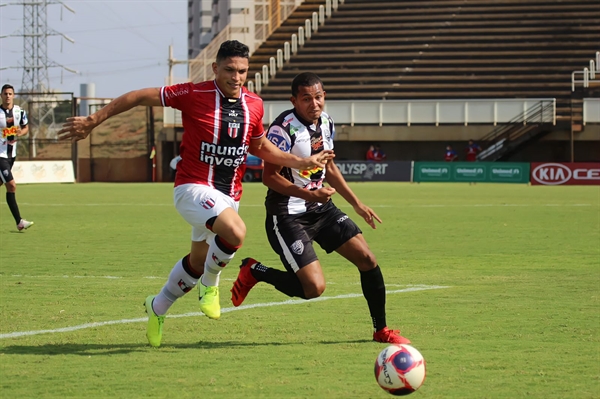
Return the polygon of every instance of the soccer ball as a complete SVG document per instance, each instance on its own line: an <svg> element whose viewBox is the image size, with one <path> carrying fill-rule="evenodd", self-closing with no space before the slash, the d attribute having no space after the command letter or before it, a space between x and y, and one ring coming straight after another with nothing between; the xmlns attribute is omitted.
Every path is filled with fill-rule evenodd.
<svg viewBox="0 0 600 399"><path fill-rule="evenodd" d="M381 351L376 360L374 370L376 380L380 387L391 394L397 396L407 395L417 390L423 384L426 374L425 360L419 351L410 345L402 344L389 346Z"/></svg>

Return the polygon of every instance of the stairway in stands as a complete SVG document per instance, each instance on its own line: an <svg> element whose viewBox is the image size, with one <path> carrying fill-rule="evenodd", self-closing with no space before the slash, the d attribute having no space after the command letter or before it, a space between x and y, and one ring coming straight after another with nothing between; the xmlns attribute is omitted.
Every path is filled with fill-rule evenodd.
<svg viewBox="0 0 600 399"><path fill-rule="evenodd" d="M290 95L290 83L295 75L304 71L314 71L324 80L328 99L424 99L507 98L557 98L557 121L571 121L571 72L584 68L600 47L600 8L598 0L458 0L411 1L405 0L346 0L299 51L262 89L261 96L266 100L287 100ZM251 57L249 77L253 77L298 29L324 1L307 0L288 19Z"/></svg>

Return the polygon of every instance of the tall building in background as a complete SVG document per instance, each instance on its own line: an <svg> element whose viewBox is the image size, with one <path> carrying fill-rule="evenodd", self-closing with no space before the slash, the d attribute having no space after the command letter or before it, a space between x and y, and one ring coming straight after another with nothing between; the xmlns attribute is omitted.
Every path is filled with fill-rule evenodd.
<svg viewBox="0 0 600 399"><path fill-rule="evenodd" d="M193 59L204 49L217 34L230 24L232 31L251 35L254 28L253 21L249 16L254 13L254 7L257 0L190 0L188 3L188 58ZM258 2L273 2L271 0ZM247 44L252 47L250 43Z"/></svg>

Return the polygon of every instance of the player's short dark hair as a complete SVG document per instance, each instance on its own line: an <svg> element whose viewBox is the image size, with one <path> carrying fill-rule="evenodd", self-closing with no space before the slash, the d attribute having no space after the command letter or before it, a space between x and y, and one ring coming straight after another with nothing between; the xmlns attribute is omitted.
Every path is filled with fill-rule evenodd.
<svg viewBox="0 0 600 399"><path fill-rule="evenodd" d="M314 73L310 72L303 72L305 73L298 74L293 80L291 87L293 97L297 97L299 87L302 86L308 87L312 86L316 84L320 84L322 89L324 90L323 83L319 76Z"/></svg>
<svg viewBox="0 0 600 399"><path fill-rule="evenodd" d="M15 91L13 86L9 84L4 84L6 85L3 85L0 91L0 93L1 93L8 89L12 89L14 93L14 91Z"/></svg>
<svg viewBox="0 0 600 399"><path fill-rule="evenodd" d="M221 44L216 57L216 62L219 63L227 58L232 57L236 57L249 58L249 50L248 46L236 40L227 40Z"/></svg>

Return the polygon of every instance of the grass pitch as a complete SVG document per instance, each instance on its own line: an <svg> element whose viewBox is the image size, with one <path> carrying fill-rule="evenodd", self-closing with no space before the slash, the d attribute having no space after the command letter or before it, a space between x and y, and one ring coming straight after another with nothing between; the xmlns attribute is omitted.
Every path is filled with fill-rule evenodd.
<svg viewBox="0 0 600 399"><path fill-rule="evenodd" d="M241 258L251 255L272 266L280 266L264 234L263 185L246 184L240 212L248 227L247 241L221 278L221 304L225 311L218 322L199 315L195 290L175 304L166 320L162 348L151 349L146 342L143 298L160 290L174 262L189 251L190 229L172 206L172 187L166 184L19 185L17 196L23 216L37 223L28 231L18 234L7 206L0 205L0 398L390 398L375 382L372 365L383 345L371 341L370 320L356 269L337 254L327 255L319 251L328 285L322 301L282 303L288 299L271 287L260 283L244 302L251 306L233 311L228 295ZM339 196L333 200L360 225L383 270L388 290L387 304L388 324L410 338L427 360L427 378L422 388L411 396L427 398L600 398L599 302L600 284L600 187L538 187L515 185L356 183L351 187L385 222L372 231ZM421 286L443 286L448 288L405 292Z"/></svg>

